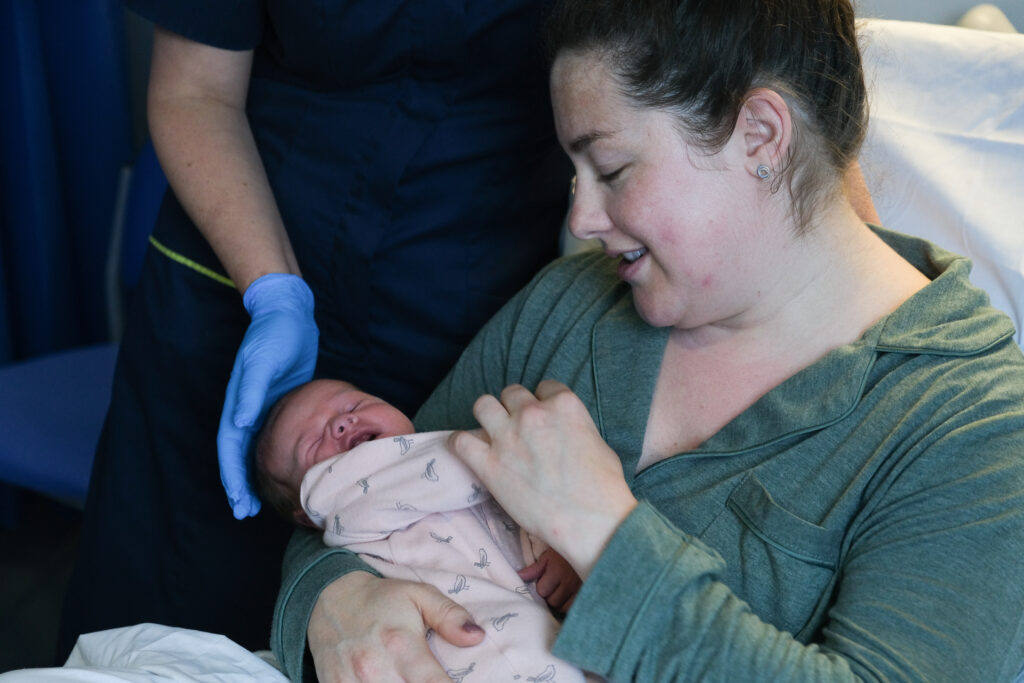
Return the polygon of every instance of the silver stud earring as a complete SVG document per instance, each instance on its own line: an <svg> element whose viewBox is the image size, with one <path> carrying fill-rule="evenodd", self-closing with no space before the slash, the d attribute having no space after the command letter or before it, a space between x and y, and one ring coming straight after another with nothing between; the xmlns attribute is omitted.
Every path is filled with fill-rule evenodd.
<svg viewBox="0 0 1024 683"><path fill-rule="evenodd" d="M763 164L761 164L757 167L756 172L759 178L764 179L768 179L771 174L769 167Z"/></svg>

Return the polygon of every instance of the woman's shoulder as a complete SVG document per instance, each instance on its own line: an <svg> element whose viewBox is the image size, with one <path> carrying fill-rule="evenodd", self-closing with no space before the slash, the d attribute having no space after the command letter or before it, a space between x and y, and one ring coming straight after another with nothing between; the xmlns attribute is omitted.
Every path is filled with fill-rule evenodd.
<svg viewBox="0 0 1024 683"><path fill-rule="evenodd" d="M511 340L528 341L531 345L543 337L558 336L569 328L590 329L613 307L632 309L632 294L629 286L617 277L615 263L600 252L593 251L560 257L543 268L517 295L503 311L505 332Z"/></svg>
<svg viewBox="0 0 1024 683"><path fill-rule="evenodd" d="M533 304L542 307L555 305L568 297L574 302L593 302L608 299L619 299L629 294L629 286L620 280L617 275L615 262L599 251L589 250L555 259L538 273L524 290Z"/></svg>

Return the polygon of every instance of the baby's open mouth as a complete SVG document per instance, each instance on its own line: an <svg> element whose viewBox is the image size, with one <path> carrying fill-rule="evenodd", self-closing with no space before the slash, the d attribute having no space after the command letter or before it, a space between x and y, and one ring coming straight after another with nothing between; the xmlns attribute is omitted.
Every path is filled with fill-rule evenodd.
<svg viewBox="0 0 1024 683"><path fill-rule="evenodd" d="M349 442L348 449L351 449L365 442L376 439L379 434L368 431L366 432L361 432L355 435Z"/></svg>

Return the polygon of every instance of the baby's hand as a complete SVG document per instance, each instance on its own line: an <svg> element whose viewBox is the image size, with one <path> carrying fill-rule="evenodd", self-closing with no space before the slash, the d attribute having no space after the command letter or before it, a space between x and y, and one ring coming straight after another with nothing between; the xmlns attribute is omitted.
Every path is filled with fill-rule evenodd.
<svg viewBox="0 0 1024 683"><path fill-rule="evenodd" d="M521 579L526 582L535 581L538 594L545 599L550 607L560 613L567 613L582 583L580 578L566 560L553 550L548 547L541 555L535 563L526 567L518 572Z"/></svg>

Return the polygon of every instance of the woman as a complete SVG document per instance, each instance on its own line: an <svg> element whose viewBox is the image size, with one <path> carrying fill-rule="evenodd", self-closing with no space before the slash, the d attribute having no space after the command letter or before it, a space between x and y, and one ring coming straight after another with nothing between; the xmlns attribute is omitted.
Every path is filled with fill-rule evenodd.
<svg viewBox="0 0 1024 683"><path fill-rule="evenodd" d="M1013 327L967 279L969 263L924 241L863 224L840 189L867 127L865 92L851 6L847 0L765 0L727 4L690 0L564 0L551 19L552 92L559 138L577 169L570 228L579 237L600 239L605 253L566 258L544 271L485 327L415 418L417 429L483 427L454 437L453 446L512 516L569 560L584 582L554 646L555 655L616 681L709 680L821 681L834 680L996 681L1013 678L1024 659L1024 459L1024 359L1012 339ZM386 658L411 643L424 622L458 644L473 644L458 628L466 615L443 596L354 571L329 584L313 608L307 634L321 680L424 680L440 673L411 656ZM357 566L298 540L291 548L273 643L292 671L314 586ZM424 606L419 624L409 605Z"/></svg>
<svg viewBox="0 0 1024 683"><path fill-rule="evenodd" d="M555 254L571 173L554 137L539 32L546 3L542 0L431 1L427 2L129 0L128 6L156 24L148 103L151 135L172 189L157 224L121 349L110 411L96 459L78 560L64 612L61 649L67 653L79 633L146 621L223 633L250 649L265 649L284 546L291 528L259 510L246 470L249 437L272 400L314 373L350 378L412 414L485 321Z"/></svg>

